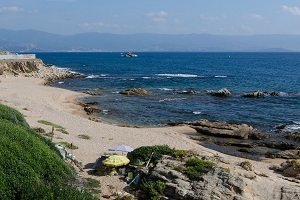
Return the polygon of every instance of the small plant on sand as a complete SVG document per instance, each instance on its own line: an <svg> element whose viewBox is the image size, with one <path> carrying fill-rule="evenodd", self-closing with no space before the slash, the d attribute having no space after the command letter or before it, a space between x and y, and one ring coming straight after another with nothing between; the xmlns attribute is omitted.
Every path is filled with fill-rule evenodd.
<svg viewBox="0 0 300 200"><path fill-rule="evenodd" d="M69 132L62 128L57 128L56 131L58 131L64 134L67 134L68 136Z"/></svg>
<svg viewBox="0 0 300 200"><path fill-rule="evenodd" d="M38 123L46 125L51 126L58 129L65 129L65 128L61 126L51 122L44 120L38 120Z"/></svg>
<svg viewBox="0 0 300 200"><path fill-rule="evenodd" d="M90 136L84 134L81 134L77 136L82 139L89 140L90 138Z"/></svg>
<svg viewBox="0 0 300 200"><path fill-rule="evenodd" d="M200 176L204 173L206 173L212 169L214 164L210 161L206 161L196 157L195 157L188 159L185 164L186 168L185 172L190 179L196 179L200 178Z"/></svg>
<svg viewBox="0 0 300 200"><path fill-rule="evenodd" d="M72 150L77 149L78 149L78 146L77 146L72 143L69 143L64 141L59 143L65 146L65 147L69 149L74 149Z"/></svg>
<svg viewBox="0 0 300 200"><path fill-rule="evenodd" d="M194 153L192 151L188 150L175 150L172 156L176 158L178 158L182 160L184 158L188 156L194 155Z"/></svg>

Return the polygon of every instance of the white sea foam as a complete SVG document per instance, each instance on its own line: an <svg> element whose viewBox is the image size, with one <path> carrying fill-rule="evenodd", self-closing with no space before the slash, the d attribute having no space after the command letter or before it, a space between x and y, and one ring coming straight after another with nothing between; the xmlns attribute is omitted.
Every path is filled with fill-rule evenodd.
<svg viewBox="0 0 300 200"><path fill-rule="evenodd" d="M158 76L169 77L173 77L188 78L194 78L198 77L198 75L192 74L155 74Z"/></svg>
<svg viewBox="0 0 300 200"><path fill-rule="evenodd" d="M136 79L129 79L130 81L134 81Z"/></svg>
<svg viewBox="0 0 300 200"><path fill-rule="evenodd" d="M226 78L228 76L222 75L217 75L213 77L217 78Z"/></svg>
<svg viewBox="0 0 300 200"><path fill-rule="evenodd" d="M174 89L168 88L158 88L159 90L166 91L172 91Z"/></svg>
<svg viewBox="0 0 300 200"><path fill-rule="evenodd" d="M57 83L59 84L63 84L65 82L61 81L59 82Z"/></svg>
<svg viewBox="0 0 300 200"><path fill-rule="evenodd" d="M175 101L179 101L187 99L185 98L167 98L159 100L159 102L163 102L168 101L166 102Z"/></svg>
<svg viewBox="0 0 300 200"><path fill-rule="evenodd" d="M119 94L121 92L119 91L115 91L110 93L114 94Z"/></svg>
<svg viewBox="0 0 300 200"><path fill-rule="evenodd" d="M198 115L199 115L203 112L198 111L194 111L193 114Z"/></svg>
<svg viewBox="0 0 300 200"><path fill-rule="evenodd" d="M85 78L91 78L89 79L95 78L99 78L101 76L97 75L90 75Z"/></svg>
<svg viewBox="0 0 300 200"><path fill-rule="evenodd" d="M150 79L152 77L141 77L144 79Z"/></svg>

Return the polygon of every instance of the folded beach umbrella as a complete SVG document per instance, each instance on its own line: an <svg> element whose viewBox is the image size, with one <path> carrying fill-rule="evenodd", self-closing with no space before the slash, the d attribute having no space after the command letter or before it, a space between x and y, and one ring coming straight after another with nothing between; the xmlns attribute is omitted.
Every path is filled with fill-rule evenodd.
<svg viewBox="0 0 300 200"><path fill-rule="evenodd" d="M129 152L133 151L135 149L129 146L125 145L121 144L123 145L118 145L108 150L114 151Z"/></svg>
<svg viewBox="0 0 300 200"><path fill-rule="evenodd" d="M105 166L112 167L118 167L122 166L127 165L130 161L127 157L118 155L113 155L109 157L103 161L103 163Z"/></svg>

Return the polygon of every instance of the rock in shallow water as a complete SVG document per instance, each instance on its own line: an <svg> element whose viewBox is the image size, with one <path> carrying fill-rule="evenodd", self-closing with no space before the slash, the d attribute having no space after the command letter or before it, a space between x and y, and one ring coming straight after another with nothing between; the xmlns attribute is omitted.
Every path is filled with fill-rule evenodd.
<svg viewBox="0 0 300 200"><path fill-rule="evenodd" d="M265 93L259 91L255 91L257 92L247 93L242 95L242 97L249 98L254 98L265 97Z"/></svg>
<svg viewBox="0 0 300 200"><path fill-rule="evenodd" d="M121 91L120 94L127 95L143 96L146 95L150 94L150 91L148 91L142 88L130 88L132 89L128 89L124 91Z"/></svg>
<svg viewBox="0 0 300 200"><path fill-rule="evenodd" d="M207 94L214 96L221 97L227 97L231 95L231 93L227 88L223 88L217 91L211 90L213 91L207 91Z"/></svg>

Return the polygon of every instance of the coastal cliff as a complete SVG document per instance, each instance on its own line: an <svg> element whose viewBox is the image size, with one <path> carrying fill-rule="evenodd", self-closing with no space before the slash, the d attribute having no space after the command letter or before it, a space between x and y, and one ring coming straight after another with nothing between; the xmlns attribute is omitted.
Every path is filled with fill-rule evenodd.
<svg viewBox="0 0 300 200"><path fill-rule="evenodd" d="M19 76L32 77L45 79L47 84L48 83L53 81L62 79L69 78L81 77L82 75L74 73L69 72L69 71L48 66L48 65L44 64L42 60L38 59L34 59L30 60L0 60L0 75L8 75Z"/></svg>

